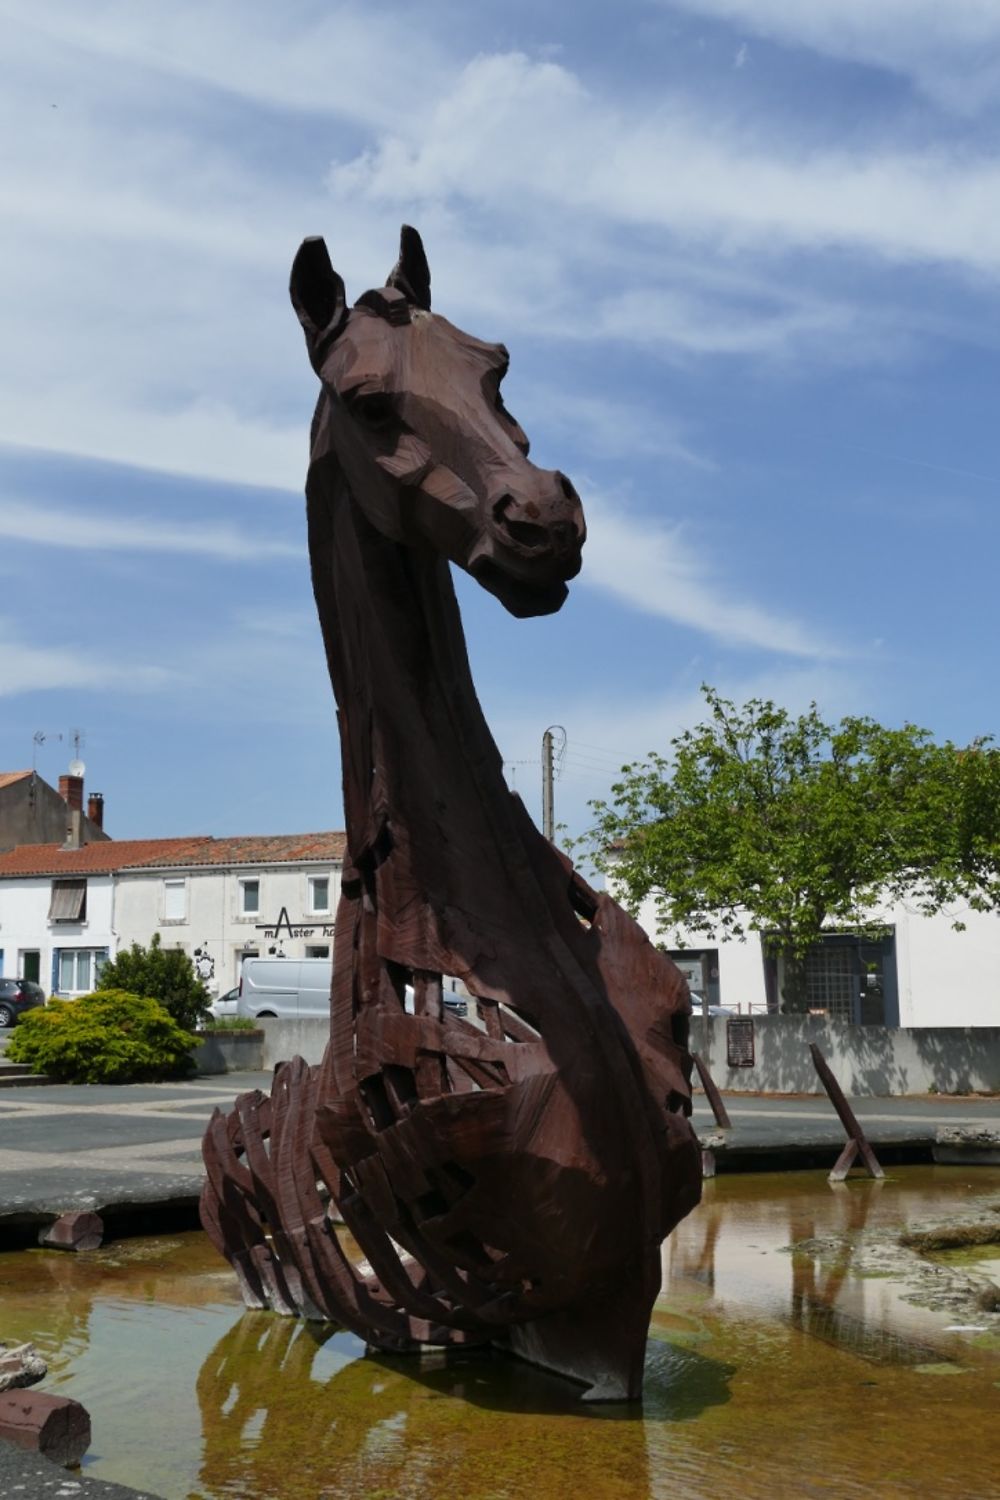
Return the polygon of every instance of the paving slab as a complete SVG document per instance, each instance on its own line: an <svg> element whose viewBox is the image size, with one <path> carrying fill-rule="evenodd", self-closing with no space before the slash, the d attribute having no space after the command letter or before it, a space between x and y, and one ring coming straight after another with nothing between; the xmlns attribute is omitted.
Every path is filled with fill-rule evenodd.
<svg viewBox="0 0 1000 1500"><path fill-rule="evenodd" d="M5 1500L161 1500L148 1490L135 1490L118 1484L87 1476L84 1470L69 1470L59 1467L40 1455L22 1450L0 1439L0 1495Z"/></svg>

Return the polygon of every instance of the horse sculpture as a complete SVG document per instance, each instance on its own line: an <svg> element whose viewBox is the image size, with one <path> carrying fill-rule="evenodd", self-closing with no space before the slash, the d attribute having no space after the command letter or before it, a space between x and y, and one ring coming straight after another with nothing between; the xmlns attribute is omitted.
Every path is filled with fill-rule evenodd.
<svg viewBox="0 0 1000 1500"><path fill-rule="evenodd" d="M464 569L518 618L557 611L580 564L585 531L580 500L566 476L531 464L526 436L500 399L507 350L472 338L430 310L430 275L420 236L404 225L399 260L383 288L366 292L351 309L322 239L305 240L294 262L290 291L322 389L312 427L306 510L313 585L339 714L348 849L336 922L329 1045L318 1068L296 1059L277 1070L271 1094L244 1094L227 1117L216 1111L205 1137L204 1227L237 1271L248 1304L338 1321L381 1350L410 1351L426 1344L498 1346L581 1383L589 1399L637 1399L663 1238L700 1201L700 1156L690 1117L689 993L681 974L607 894L593 890L534 826L507 784L472 683L448 560ZM445 1011L441 976L457 976L475 999L481 1025ZM333 1228L339 1216L367 1259L352 1262Z"/></svg>

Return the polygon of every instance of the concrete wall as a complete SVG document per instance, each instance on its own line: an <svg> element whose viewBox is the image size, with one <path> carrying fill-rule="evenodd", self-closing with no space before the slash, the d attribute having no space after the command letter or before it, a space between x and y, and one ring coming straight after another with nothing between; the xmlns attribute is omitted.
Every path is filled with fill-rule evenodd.
<svg viewBox="0 0 1000 1500"><path fill-rule="evenodd" d="M330 1032L329 1022L326 1018L316 1019L288 1020L262 1018L257 1024L264 1034L262 1067L269 1072L277 1063L290 1061L294 1056L300 1056L308 1063L317 1065L322 1059Z"/></svg>
<svg viewBox="0 0 1000 1500"><path fill-rule="evenodd" d="M822 1093L808 1050L810 1041L817 1043L846 1093L864 1097L927 1093L934 1087L940 1092L1000 1092L1000 1028L937 1028L888 1030L880 1027L857 1027L814 1017L755 1016L755 1065L751 1068L727 1068L726 1019L692 1020L691 1046L705 1058L718 1087L736 1091L786 1093ZM326 1020L264 1020L259 1023L264 1033L263 1066L267 1071L298 1054L311 1064L321 1061L330 1030Z"/></svg>
<svg viewBox="0 0 1000 1500"><path fill-rule="evenodd" d="M811 1042L816 1042L845 1092L863 1097L926 1093L934 1089L941 1093L1000 1092L1000 1028L968 1027L893 1029L853 1026L823 1018L762 1015L754 1016L755 1066L730 1069L727 1064L727 1022L725 1018L692 1019L691 1045L706 1061L717 1085L722 1089L784 1093L822 1093L808 1049Z"/></svg>
<svg viewBox="0 0 1000 1500"><path fill-rule="evenodd" d="M69 814L67 804L58 791L40 778L29 775L0 789L0 854L20 845L55 843L61 844L66 840ZM82 841L89 843L107 839L108 835L83 813L82 820Z"/></svg>
<svg viewBox="0 0 1000 1500"><path fill-rule="evenodd" d="M332 954L334 917L340 890L340 867L334 863L284 864L277 866L208 867L150 871L122 871L117 878L115 920L118 948L127 948L133 941L146 945L157 931L164 947L182 947L189 955L199 947L214 960L214 975L207 985L214 994L224 993L238 982L243 955L249 948L266 957L269 948L280 944L287 958L306 958L308 948L326 945ZM186 879L184 920L165 920L165 879ZM311 912L309 877L326 876L329 880L329 911L320 913ZM240 880L249 878L259 879L259 913L247 917L241 913ZM277 939L273 929L283 909L287 914L294 936L283 926Z"/></svg>

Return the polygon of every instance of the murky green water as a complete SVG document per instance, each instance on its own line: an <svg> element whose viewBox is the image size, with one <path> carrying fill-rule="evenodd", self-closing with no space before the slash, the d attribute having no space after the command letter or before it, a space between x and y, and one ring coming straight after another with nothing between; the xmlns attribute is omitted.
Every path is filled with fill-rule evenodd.
<svg viewBox="0 0 1000 1500"><path fill-rule="evenodd" d="M91 1410L95 1438L85 1471L151 1489L170 1499L294 1500L453 1497L457 1500L547 1500L579 1494L598 1500L783 1500L787 1497L953 1497L1000 1500L1000 1317L913 1306L893 1269L860 1275L848 1245L883 1231L891 1239L906 1225L946 1220L1000 1203L1000 1170L912 1167L882 1185L860 1180L834 1192L819 1173L720 1178L706 1185L705 1201L664 1248L665 1280L648 1347L645 1401L640 1415L628 1408L582 1408L565 1385L514 1361L430 1356L417 1360L365 1357L359 1340L328 1328L241 1311L230 1274L199 1235L130 1242L82 1256L36 1251L0 1257L0 1338L33 1339L51 1363L46 1388L75 1396ZM823 1248L791 1255L785 1247L802 1240ZM980 1246L975 1270L991 1261Z"/></svg>

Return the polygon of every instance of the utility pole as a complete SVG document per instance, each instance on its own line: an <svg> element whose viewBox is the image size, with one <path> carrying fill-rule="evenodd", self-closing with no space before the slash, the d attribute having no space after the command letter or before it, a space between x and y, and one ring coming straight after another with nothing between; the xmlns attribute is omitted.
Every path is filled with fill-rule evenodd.
<svg viewBox="0 0 1000 1500"><path fill-rule="evenodd" d="M544 732L542 740L542 830L544 835L550 842L554 842L554 790L555 768L555 736L557 732L561 737L559 744L559 755L561 759L566 743L566 731L561 725L552 725Z"/></svg>
<svg viewBox="0 0 1000 1500"><path fill-rule="evenodd" d="M542 746L542 829L545 838L552 842L554 838L554 769L553 736L551 728L543 733Z"/></svg>

